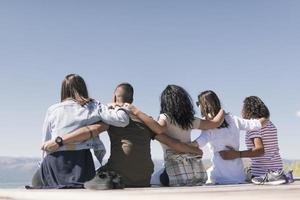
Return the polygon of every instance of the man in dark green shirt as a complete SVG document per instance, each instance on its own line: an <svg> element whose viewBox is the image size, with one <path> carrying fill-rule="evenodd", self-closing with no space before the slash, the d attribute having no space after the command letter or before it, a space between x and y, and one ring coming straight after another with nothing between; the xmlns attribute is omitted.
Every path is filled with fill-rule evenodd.
<svg viewBox="0 0 300 200"><path fill-rule="evenodd" d="M150 179L153 172L154 166L151 157L151 152L150 145L151 141L154 137L154 133L144 124L140 121L132 116L131 115L129 125L123 128L116 127L111 125L107 131L110 138L111 146L111 154L107 164L102 168L112 170L120 174L126 187L145 187L150 186ZM133 103L133 95L134 91L131 85L127 83L123 83L118 85L115 91L114 102L116 106L121 106L125 103Z"/></svg>

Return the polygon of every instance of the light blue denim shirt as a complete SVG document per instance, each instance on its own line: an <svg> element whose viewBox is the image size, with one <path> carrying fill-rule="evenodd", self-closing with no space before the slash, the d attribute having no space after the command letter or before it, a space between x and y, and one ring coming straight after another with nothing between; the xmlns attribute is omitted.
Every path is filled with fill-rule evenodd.
<svg viewBox="0 0 300 200"><path fill-rule="evenodd" d="M121 109L110 109L105 105L99 102L94 100L84 106L82 106L73 100L68 100L52 105L47 111L43 127L43 138L42 143L62 135L67 134L79 128L101 121L107 124L120 127L126 127L129 123L129 117L125 110ZM58 151L72 150L93 149L99 151L104 151L103 157L105 153L105 148L103 144L100 140L99 136L82 142L73 143L75 145L65 145L59 148ZM46 157L45 156L45 152L42 153L42 158Z"/></svg>

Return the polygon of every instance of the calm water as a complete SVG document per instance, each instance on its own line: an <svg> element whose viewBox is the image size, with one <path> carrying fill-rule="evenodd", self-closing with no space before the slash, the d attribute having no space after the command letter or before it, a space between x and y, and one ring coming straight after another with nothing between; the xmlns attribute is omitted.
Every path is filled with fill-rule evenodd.
<svg viewBox="0 0 300 200"><path fill-rule="evenodd" d="M17 182L5 183L1 183L0 181L0 188L24 188L24 186L30 184L27 182Z"/></svg>

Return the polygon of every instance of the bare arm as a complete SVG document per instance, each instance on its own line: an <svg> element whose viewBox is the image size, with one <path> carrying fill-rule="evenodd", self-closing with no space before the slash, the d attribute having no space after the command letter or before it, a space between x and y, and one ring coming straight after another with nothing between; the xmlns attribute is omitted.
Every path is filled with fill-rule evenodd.
<svg viewBox="0 0 300 200"><path fill-rule="evenodd" d="M62 136L64 144L69 144L77 142L81 142L89 139L94 137L103 132L107 130L109 126L101 122L100 123L94 124L80 128L68 134L66 134Z"/></svg>
<svg viewBox="0 0 300 200"><path fill-rule="evenodd" d="M221 108L219 112L213 119L209 120L202 120L201 119L200 124L198 128L203 130L214 129L212 128L217 128L223 123L225 116L225 111L222 109Z"/></svg>
<svg viewBox="0 0 300 200"><path fill-rule="evenodd" d="M203 154L202 150L195 146L183 143L166 135L167 134L160 134L162 135L157 135L156 134L155 139L164 144L168 146L172 149L179 153L190 153L200 155L202 156Z"/></svg>
<svg viewBox="0 0 300 200"><path fill-rule="evenodd" d="M71 144L77 142L81 142L87 140L96 136L102 132L106 131L107 130L109 126L101 122L99 123L98 123L80 128L68 134L65 134L61 136L63 140L63 144L66 145ZM44 150L50 152L56 151L59 147L57 143L55 142L55 138L46 142L42 145L42 150Z"/></svg>
<svg viewBox="0 0 300 200"><path fill-rule="evenodd" d="M134 105L126 103L125 106L126 107L127 107L130 112L146 124L154 133L158 134L162 134L166 131L167 127L167 125L165 121L163 120L155 121L153 118L142 112L137 108Z"/></svg>
<svg viewBox="0 0 300 200"><path fill-rule="evenodd" d="M251 140L253 141L255 147L252 149L241 151L237 151L232 148L233 147L226 147L230 149L231 150L227 150L219 152L221 156L224 160L229 160L239 158L254 157L258 157L263 155L264 153L264 148L263 143L261 139L262 138L255 138Z"/></svg>

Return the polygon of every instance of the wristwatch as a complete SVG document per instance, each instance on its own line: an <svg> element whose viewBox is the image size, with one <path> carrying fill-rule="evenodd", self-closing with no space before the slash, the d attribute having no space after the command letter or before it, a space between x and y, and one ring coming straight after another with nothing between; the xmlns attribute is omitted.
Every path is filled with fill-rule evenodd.
<svg viewBox="0 0 300 200"><path fill-rule="evenodd" d="M62 137L58 136L55 138L56 145L57 143L59 146L59 147L63 146L63 141Z"/></svg>

